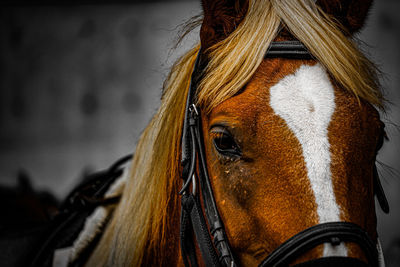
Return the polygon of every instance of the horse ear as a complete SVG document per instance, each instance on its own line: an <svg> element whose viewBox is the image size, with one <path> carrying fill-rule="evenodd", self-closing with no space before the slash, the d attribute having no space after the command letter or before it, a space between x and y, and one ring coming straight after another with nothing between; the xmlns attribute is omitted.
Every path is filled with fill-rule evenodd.
<svg viewBox="0 0 400 267"><path fill-rule="evenodd" d="M206 49L229 36L229 34L233 32L243 19L247 11L248 4L248 0L202 0L202 4L204 17L200 32L201 45L203 49Z"/></svg>
<svg viewBox="0 0 400 267"><path fill-rule="evenodd" d="M323 11L337 19L345 28L349 32L347 33L353 34L359 31L363 26L366 20L367 16L372 4L373 0L317 0L317 4L321 7Z"/></svg>

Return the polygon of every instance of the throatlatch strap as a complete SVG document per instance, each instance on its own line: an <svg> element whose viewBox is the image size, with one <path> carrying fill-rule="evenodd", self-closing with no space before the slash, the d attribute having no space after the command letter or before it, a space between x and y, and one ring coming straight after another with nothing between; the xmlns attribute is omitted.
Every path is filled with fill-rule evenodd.
<svg viewBox="0 0 400 267"><path fill-rule="evenodd" d="M182 196L182 206L185 211L185 213L190 214L191 224L193 230L202 255L204 262L206 266L218 267L220 266L219 261L211 240L206 223L205 219L203 215L199 199L191 194L185 195ZM189 257L192 266L197 266L197 259L194 263L195 255L195 249L193 245L182 248L183 258ZM185 235L181 236L181 243L184 247L188 243L192 242L194 244L193 236L189 237L187 230ZM187 259L183 261L187 267L188 262Z"/></svg>
<svg viewBox="0 0 400 267"><path fill-rule="evenodd" d="M181 252L184 264L187 267L198 267L198 263L197 259L194 239L193 234L193 228L190 217L190 213L186 210L192 208L190 207L184 208L184 204L182 202L181 213L180 239L181 245ZM183 202L183 197L182 200Z"/></svg>
<svg viewBox="0 0 400 267"><path fill-rule="evenodd" d="M186 265L190 261L193 266L196 258L190 255L195 254L195 247L187 245L190 239L194 244L196 238L203 259L207 266L236 266L233 261L233 257L230 249L228 243L221 219L220 219L212 192L211 185L208 177L201 133L201 119L200 110L195 106L196 81L200 72L199 72L201 49L197 56L188 91L182 137L182 155L181 161L183 168L182 176L183 180L183 186L179 193L182 194L182 206L186 213L190 215L191 225L185 219L187 215L183 214L181 225L185 231L181 230L181 237L182 255ZM204 206L204 215L199 195L195 191L197 181L201 189L202 198ZM199 182L195 179L196 162L198 165L198 172ZM187 233L189 228L194 232L195 238ZM194 186L191 193L189 184ZM210 231L207 229L209 225ZM210 232L214 236L211 237Z"/></svg>

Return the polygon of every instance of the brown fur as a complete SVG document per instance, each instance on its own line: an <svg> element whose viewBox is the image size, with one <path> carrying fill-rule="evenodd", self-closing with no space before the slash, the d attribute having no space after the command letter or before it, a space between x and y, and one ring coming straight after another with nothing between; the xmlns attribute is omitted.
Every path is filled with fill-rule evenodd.
<svg viewBox="0 0 400 267"><path fill-rule="evenodd" d="M348 221L353 222L363 227L376 242L376 221L375 208L373 194L373 167L375 162L376 150L379 140L382 134L382 125L377 112L370 104L364 103L360 106L358 102L350 95L341 90L336 90L336 109L331 121L333 121L328 130L328 134L331 145L331 151L332 159L331 168L334 184L334 191L338 202L345 211L340 218L344 221ZM350 246L349 255L360 255L359 249L354 246Z"/></svg>
<svg viewBox="0 0 400 267"><path fill-rule="evenodd" d="M301 64L316 64L312 61L274 59L264 61L244 91L224 102L212 111L209 117L203 119L203 127L208 167L213 186L215 198L227 230L229 241L243 266L255 266L280 244L298 232L318 223L315 202L306 171L301 146L294 135L279 116L275 115L269 104L269 88L282 78L295 72ZM379 115L369 104L363 103L360 107L356 98L336 86L335 91L336 108L329 130L332 158L332 171L335 195L343 213L343 220L356 223L368 231L372 237L376 239L376 221L374 209L374 199L372 189L372 170L380 129ZM213 147L212 139L213 135L209 130L212 124L224 124L235 137L244 153L240 160L232 161L222 158ZM301 257L297 262L321 256L322 250L320 246ZM365 258L358 247L351 245L349 251L349 256Z"/></svg>
<svg viewBox="0 0 400 267"><path fill-rule="evenodd" d="M302 156L301 147L296 138L286 126L284 121L276 116L269 105L269 92L268 88L287 75L293 73L303 62L299 61L295 63L290 60L277 59L264 61L254 77L242 93L226 101L212 111L210 117L204 120L203 132L207 133L211 124L222 123L227 125L231 132L237 139L244 152L243 159L232 162L218 157L210 139L210 134L205 134L205 142L210 175L212 179L215 197L228 233L228 238L243 266L255 266L275 248L286 239L300 231L313 225L317 219L316 207L313 201L304 201L314 198L311 190Z"/></svg>
<svg viewBox="0 0 400 267"><path fill-rule="evenodd" d="M232 246L241 263L245 266L253 266L259 264L273 249L296 233L318 223L315 202L307 175L300 144L281 118L276 116L269 105L269 88L287 75L294 73L301 64L315 64L315 61L274 59L264 61L244 90L239 94L227 100L215 108L208 117L202 119L208 167L214 190L214 194ZM335 194L342 211L342 219L356 223L365 229L372 237L376 239L376 221L374 209L374 199L372 190L372 169L381 126L378 113L372 106L364 102L360 106L356 97L336 86L335 91L336 108L329 130L332 158L332 174ZM204 19L201 30L201 43L203 48L208 48L227 37L243 19L248 3L244 1L203 1ZM357 1L319 0L318 3L323 10L341 23L347 33L352 34L360 30L363 25L372 1ZM241 160L231 161L220 157L213 146L212 137L209 127L216 123L225 124L237 139L238 143L245 150ZM319 246L294 262L299 262L321 256L323 246ZM357 245L347 244L349 248L349 256L365 259ZM293 38L284 30L278 40Z"/></svg>

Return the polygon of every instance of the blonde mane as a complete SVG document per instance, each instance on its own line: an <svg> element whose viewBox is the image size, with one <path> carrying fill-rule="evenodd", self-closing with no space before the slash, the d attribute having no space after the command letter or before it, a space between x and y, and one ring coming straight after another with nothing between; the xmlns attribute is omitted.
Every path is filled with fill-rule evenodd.
<svg viewBox="0 0 400 267"><path fill-rule="evenodd" d="M374 64L360 51L355 42L344 35L344 29L332 18L322 11L320 7L315 4L313 0L292 1L286 0L273 0L269 1L250 1L248 11L245 18L235 31L224 40L210 48L210 61L206 69L206 74L200 85L198 97L200 104L210 110L223 101L237 93L250 79L260 64L271 42L277 35L282 26L286 27L294 36L306 46L311 53L328 71L337 83L357 97L363 99L379 108L383 108L383 99L377 75L378 71Z"/></svg>
<svg viewBox="0 0 400 267"><path fill-rule="evenodd" d="M121 201L117 207L97 247L88 262L88 266L139 266L149 258L162 260L166 255L167 245L176 227L172 218L179 218L179 200L177 192L180 182L180 142L186 97L196 55L200 48L198 44L175 63L165 83L160 108L142 134L137 146L131 169L130 178L123 190ZM377 107L383 108L383 99L380 91L376 68L359 50L353 41L348 39L335 21L327 15L311 0L296 1L288 0L278 0L262 1L250 0L248 10L244 19L232 34L209 49L210 60L199 86L198 101L202 108L209 111L223 101L236 94L250 79L262 61L269 45L276 36L283 25L308 48L320 63L324 65L334 80L346 90Z"/></svg>

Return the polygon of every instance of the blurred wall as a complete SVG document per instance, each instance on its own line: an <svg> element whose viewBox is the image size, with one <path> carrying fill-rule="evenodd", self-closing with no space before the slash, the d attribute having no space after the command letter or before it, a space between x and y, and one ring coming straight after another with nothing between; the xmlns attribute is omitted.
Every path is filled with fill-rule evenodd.
<svg viewBox="0 0 400 267"><path fill-rule="evenodd" d="M32 177L36 186L50 188L60 197L64 196L77 182L84 170L97 170L107 167L121 156L133 152L138 137L158 107L163 81L172 62L195 41L194 34L175 51L170 50L175 43L180 24L200 11L199 3L187 2L122 5L102 5L59 7L1 7L0 22L0 174L1 183L15 184L16 170L24 168Z"/></svg>
<svg viewBox="0 0 400 267"><path fill-rule="evenodd" d="M57 7L0 7L0 184L15 184L17 170L23 168L30 174L36 188L49 188L59 197L63 197L81 177L83 172L105 168L118 158L133 151L138 137L159 105L162 83L172 62L198 39L196 31L176 50L172 51L179 25L190 17L200 13L200 4L196 1L141 3L127 5L97 5ZM383 82L387 92L387 97L392 103L384 116L390 141L385 144L377 159L397 170L397 178L393 178L387 168L381 168L383 184L391 204L391 215L385 215L378 210L379 230L389 267L400 263L400 194L399 170L400 140L397 125L399 125L400 81L400 19L397 14L400 10L400 2L395 0L378 0L372 10L368 25L359 37L371 46L366 48L372 58L378 63L385 74Z"/></svg>
<svg viewBox="0 0 400 267"><path fill-rule="evenodd" d="M377 165L379 170L383 187L388 198L391 210L389 215L384 214L378 207L377 213L378 221L378 230L383 246L387 262L387 266L400 266L400 175L400 49L400 18L399 14L400 10L400 1L396 0L376 0L367 25L359 37L368 45L364 45L371 57L378 65L383 72L382 81L386 93L386 97L389 102L387 106L387 113L382 115L383 120L386 124L386 129L389 139L384 145L378 155L378 161L382 163Z"/></svg>

